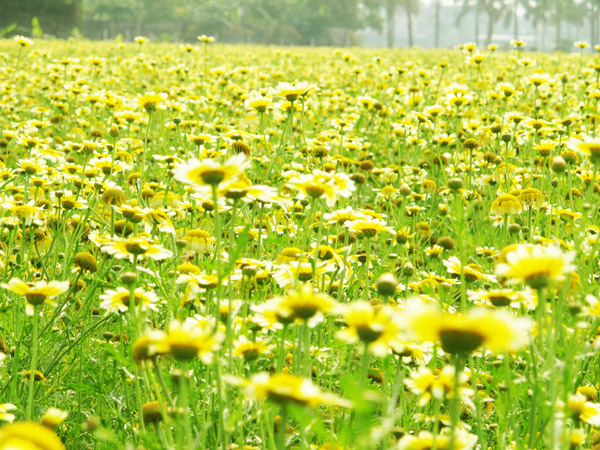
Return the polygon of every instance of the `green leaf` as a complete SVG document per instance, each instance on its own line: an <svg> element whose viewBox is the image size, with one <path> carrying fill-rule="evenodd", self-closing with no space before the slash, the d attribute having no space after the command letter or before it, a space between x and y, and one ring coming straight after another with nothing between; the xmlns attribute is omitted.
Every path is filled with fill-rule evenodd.
<svg viewBox="0 0 600 450"><path fill-rule="evenodd" d="M0 37L4 37L5 36L9 33L16 28L17 25L16 22L14 22L12 23L0 31Z"/></svg>
<svg viewBox="0 0 600 450"><path fill-rule="evenodd" d="M37 17L33 17L32 20L32 32L33 36L37 37L41 37L43 34L43 32L38 19Z"/></svg>

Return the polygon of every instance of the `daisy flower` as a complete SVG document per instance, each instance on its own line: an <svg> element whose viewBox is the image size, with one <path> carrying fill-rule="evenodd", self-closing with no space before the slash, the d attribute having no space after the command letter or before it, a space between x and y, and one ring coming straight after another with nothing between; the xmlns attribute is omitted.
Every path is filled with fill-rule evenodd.
<svg viewBox="0 0 600 450"><path fill-rule="evenodd" d="M518 246L513 250L508 252L505 256L505 262L501 262L496 265L496 274L503 277L507 278L511 284L523 282L534 289L539 289L547 286L554 281L561 281L565 279L566 275L575 270L576 268L572 263L575 256L575 252L571 251L563 253L559 247L555 245L551 245L547 246L523 244Z"/></svg>
<svg viewBox="0 0 600 450"><path fill-rule="evenodd" d="M186 163L180 164L174 171L174 175L177 180L190 185L198 187L205 186L216 186L234 179L244 171L249 166L249 162L243 153L241 153L231 157L226 163L222 164L212 159L206 159L200 160L196 159L192 159Z"/></svg>

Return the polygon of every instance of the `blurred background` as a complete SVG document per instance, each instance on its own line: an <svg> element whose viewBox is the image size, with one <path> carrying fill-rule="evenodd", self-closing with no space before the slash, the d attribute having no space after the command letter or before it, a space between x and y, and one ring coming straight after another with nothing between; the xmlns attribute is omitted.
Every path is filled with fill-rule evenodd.
<svg viewBox="0 0 600 450"><path fill-rule="evenodd" d="M196 42L199 34L213 35L219 42L234 43L384 47L451 47L468 42L484 45L494 43L506 49L512 39L525 40L528 50L555 51L576 51L574 41L584 41L593 46L598 43L600 0L167 0L0 0L0 34L5 37L16 34L31 36L77 37L97 40L108 39L122 39L128 41L139 35L150 37L154 42Z"/></svg>

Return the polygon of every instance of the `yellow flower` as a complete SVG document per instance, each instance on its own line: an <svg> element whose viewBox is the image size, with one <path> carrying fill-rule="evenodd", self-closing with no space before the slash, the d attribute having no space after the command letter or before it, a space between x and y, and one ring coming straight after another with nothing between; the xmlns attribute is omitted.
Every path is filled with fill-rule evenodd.
<svg viewBox="0 0 600 450"><path fill-rule="evenodd" d="M487 291L483 290L477 291L469 290L467 293L470 299L476 304L481 306L496 307L505 307L510 306L515 307L519 307L523 304L527 310L534 309L537 302L537 295L536 290L527 289L522 291L517 291L510 289L494 289Z"/></svg>
<svg viewBox="0 0 600 450"><path fill-rule="evenodd" d="M140 44L140 45L144 44L149 41L149 38L144 36L136 36L134 39L136 43Z"/></svg>
<svg viewBox="0 0 600 450"><path fill-rule="evenodd" d="M520 200L516 197L510 194L503 194L494 201L491 206L491 213L495 215L510 215L519 214L521 211L523 206Z"/></svg>
<svg viewBox="0 0 600 450"><path fill-rule="evenodd" d="M589 402L585 396L579 392L570 396L567 402L567 406L573 417L578 421L584 422L595 427L600 427L600 403L595 403Z"/></svg>
<svg viewBox="0 0 600 450"><path fill-rule="evenodd" d="M44 281L40 281L35 283L27 283L16 278L12 278L7 285L7 283L2 283L1 287L22 296L24 296L27 303L26 308L27 315L33 315L35 306L37 306L48 303L54 306L54 303L50 300L54 297L67 291L69 287L69 281L52 281L48 282Z"/></svg>
<svg viewBox="0 0 600 450"><path fill-rule="evenodd" d="M271 107L273 103L271 99L266 97L251 97L247 102L247 107L254 109L259 113L263 113L267 111L267 109Z"/></svg>
<svg viewBox="0 0 600 450"><path fill-rule="evenodd" d="M66 450L60 439L48 428L39 424L31 422L22 422L18 423L12 424L0 428L0 450Z"/></svg>
<svg viewBox="0 0 600 450"><path fill-rule="evenodd" d="M368 345L369 352L382 357L386 355L392 342L396 342L401 328L400 319L394 310L390 307L386 305L375 306L368 302L362 301L355 301L344 306L344 310L342 314L346 327L337 333L337 337L345 342L352 344L360 341Z"/></svg>
<svg viewBox="0 0 600 450"><path fill-rule="evenodd" d="M549 140L545 140L536 145L535 143L534 147L540 154L542 156L549 156L551 153L556 147L557 146L557 142Z"/></svg>
<svg viewBox="0 0 600 450"><path fill-rule="evenodd" d="M6 209L12 213L12 216L18 219L27 225L31 225L34 220L44 219L44 213L42 209L33 205L36 203L32 200L26 204L22 204L14 202L8 201L5 202L0 205L2 208Z"/></svg>
<svg viewBox="0 0 600 450"><path fill-rule="evenodd" d="M284 288L296 282L296 281L305 282L312 280L319 286L319 281L325 273L334 271L335 269L334 265L326 261L320 262L313 267L312 263L305 261L291 261L287 264L282 264L274 271L273 276L279 287ZM312 275L316 276L314 280Z"/></svg>
<svg viewBox="0 0 600 450"><path fill-rule="evenodd" d="M405 380L405 385L410 391L419 396L419 406L424 406L433 399L442 400L446 398L453 398L455 395L455 367L451 366L445 366L441 371L437 368L434 372L429 368L425 367L421 367L416 370L412 371L409 378ZM472 404L471 399L473 392L468 386L469 376L462 370L458 375L458 395L461 400L466 403Z"/></svg>
<svg viewBox="0 0 600 450"><path fill-rule="evenodd" d="M306 82L300 82L292 84L284 82L280 82L274 90L272 90L272 94L286 99L287 101L292 102L296 100L300 97L302 97L309 93L311 90L315 89L315 86Z"/></svg>
<svg viewBox="0 0 600 450"><path fill-rule="evenodd" d="M166 249L159 244L155 244L149 237L143 236L139 236L126 239L115 237L111 240L102 244L101 250L113 256L118 259L129 258L132 263L135 258L148 258L160 261L168 258L172 256L172 252Z"/></svg>
<svg viewBox="0 0 600 450"><path fill-rule="evenodd" d="M197 187L206 186L215 186L227 182L236 178L249 166L249 162L243 153L240 153L231 157L226 163L222 164L211 159L205 159L201 161L197 159L193 159L185 163L179 165L174 171L174 175L177 180Z"/></svg>
<svg viewBox="0 0 600 450"><path fill-rule="evenodd" d="M63 422L68 416L68 412L58 409L59 408L50 407L44 414L40 420L41 424L49 428L53 428L57 425Z"/></svg>
<svg viewBox="0 0 600 450"><path fill-rule="evenodd" d="M307 197L315 198L319 198L323 196L326 198L326 204L331 207L335 205L338 196L349 197L356 188L354 183L346 174L340 173L331 173L318 170L314 170L311 174L303 174L291 178L288 183L288 186L299 191L299 197L303 199Z"/></svg>
<svg viewBox="0 0 600 450"><path fill-rule="evenodd" d="M544 194L540 190L533 188L526 188L521 191L517 196L517 197L526 207L531 208L537 208L541 207L545 199Z"/></svg>
<svg viewBox="0 0 600 450"><path fill-rule="evenodd" d="M151 92L149 92L142 95L138 95L137 100L137 104L145 109L149 113L155 111L159 106L162 103L166 100L167 96L166 94Z"/></svg>
<svg viewBox="0 0 600 450"><path fill-rule="evenodd" d="M185 235L182 239L186 242L186 249L199 254L204 254L205 252L209 252L213 250L215 245L215 240L209 233L204 230L200 229L193 229L187 231Z"/></svg>
<svg viewBox="0 0 600 450"><path fill-rule="evenodd" d="M430 431L420 431L417 436L408 434L402 437L398 443L397 450L424 450L433 448L435 441L435 447L439 450L470 450L474 448L477 442L477 436L469 433L462 428L458 428L455 433L454 443L454 447L451 448L451 440L450 432L443 432L435 437Z"/></svg>
<svg viewBox="0 0 600 450"><path fill-rule="evenodd" d="M3 403L5 404L0 404L0 421L13 422L13 421L15 417L14 415L8 412L8 411L15 410L18 408L16 406L10 403Z"/></svg>
<svg viewBox="0 0 600 450"><path fill-rule="evenodd" d="M563 254L560 247L553 245L546 246L523 244L508 252L504 256L506 262L499 262L496 266L496 274L509 279L509 283L516 283L523 282L533 288L538 289L545 287L553 281L560 281L564 280L566 275L576 269L572 262L576 254L572 251Z"/></svg>
<svg viewBox="0 0 600 450"><path fill-rule="evenodd" d="M145 310L149 308L157 312L158 309L156 305L161 302L154 292L150 291L145 291L141 288L136 288L132 295L129 290L118 286L116 290L108 290L103 294L99 296L102 301L99 308L108 309L107 313L118 312L125 312L129 310L131 300L133 295L133 302L135 305L142 304L142 309Z"/></svg>
<svg viewBox="0 0 600 450"><path fill-rule="evenodd" d="M188 136L188 141L198 146L206 144L215 142L216 140L215 136L208 134L196 134Z"/></svg>
<svg viewBox="0 0 600 450"><path fill-rule="evenodd" d="M532 324L529 318L516 318L504 310L493 310L481 308L474 308L465 313L451 313L442 311L439 307L433 304L416 300L409 303L406 310L413 333L419 341L441 342L441 346L445 352L453 354L462 354L469 353L480 347L499 353L515 351L527 344Z"/></svg>
<svg viewBox="0 0 600 450"><path fill-rule="evenodd" d="M315 291L311 284L303 284L296 289L292 289L287 292L285 296L280 299L279 305L280 311L290 311L287 315L303 322L307 322L314 326L315 324L315 316L322 320L322 313L331 313L335 311L337 304L332 298L325 294Z"/></svg>
<svg viewBox="0 0 600 450"><path fill-rule="evenodd" d="M232 384L242 386L245 388L246 395L257 398L261 400L267 399L273 402L281 405L294 404L305 406L318 407L319 405L336 406L349 408L353 405L347 400L332 394L323 392L309 379L290 374L281 373L273 375L263 372L253 375L251 379L247 380L229 376L225 379Z"/></svg>
<svg viewBox="0 0 600 450"><path fill-rule="evenodd" d="M350 222L346 222L345 225L349 230L355 232L359 238L375 238L379 232L386 232L391 234L395 234L395 231L382 220L369 217L364 217Z"/></svg>
<svg viewBox="0 0 600 450"><path fill-rule="evenodd" d="M214 355L219 349L224 337L222 332L214 330L214 324L210 321L200 316L196 316L187 318L182 322L175 320L170 323L168 332L156 331L150 335L151 340L149 348L149 354L169 353L174 358L181 361L189 361L197 357L199 357L203 363L208 364L212 363Z"/></svg>
<svg viewBox="0 0 600 450"><path fill-rule="evenodd" d="M241 335L233 344L233 355L244 358L245 361L253 361L257 359L259 355L267 353L271 349L271 345L259 339L253 341L249 341L246 336Z"/></svg>
<svg viewBox="0 0 600 450"><path fill-rule="evenodd" d="M215 41L215 38L211 36L203 35L199 36L196 38L201 42L205 44L212 43Z"/></svg>
<svg viewBox="0 0 600 450"><path fill-rule="evenodd" d="M16 36L13 38L16 43L22 47L28 47L34 44L32 40L22 36Z"/></svg>
<svg viewBox="0 0 600 450"><path fill-rule="evenodd" d="M454 275L458 277L464 271L466 281L487 280L485 281L496 282L496 276L484 274L482 268L478 265L474 263L468 264L463 266L458 258L453 256L447 260L443 261L444 266L446 267L449 273Z"/></svg>
<svg viewBox="0 0 600 450"><path fill-rule="evenodd" d="M571 138L566 144L568 148L574 151L584 155L588 156L590 160L593 164L600 164L600 138L586 137L582 140Z"/></svg>

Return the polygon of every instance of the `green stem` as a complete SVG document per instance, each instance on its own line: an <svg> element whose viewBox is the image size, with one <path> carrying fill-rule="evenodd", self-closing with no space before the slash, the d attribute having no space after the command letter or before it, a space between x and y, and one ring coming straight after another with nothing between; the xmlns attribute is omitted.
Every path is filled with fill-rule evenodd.
<svg viewBox="0 0 600 450"><path fill-rule="evenodd" d="M217 184L213 184L212 187L213 211L214 213L214 236L216 244L215 248L215 252L213 260L213 265L216 265L216 262L219 257L220 250L221 244L221 227L220 214L218 204Z"/></svg>
<svg viewBox="0 0 600 450"><path fill-rule="evenodd" d="M286 450L286 445L285 440L287 428L288 416L288 412L287 405L283 404L281 408L280 420L278 424L276 439L277 443L277 450Z"/></svg>
<svg viewBox="0 0 600 450"><path fill-rule="evenodd" d="M32 329L32 338L31 342L32 348L32 355L30 368L29 387L27 407L27 412L26 416L28 421L32 421L33 419L34 386L35 378L35 371L37 368L38 348L39 344L38 339L38 326L39 316L38 305L34 305L34 311Z"/></svg>

